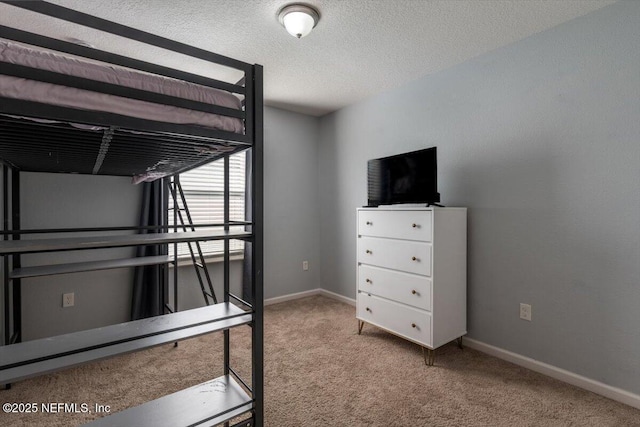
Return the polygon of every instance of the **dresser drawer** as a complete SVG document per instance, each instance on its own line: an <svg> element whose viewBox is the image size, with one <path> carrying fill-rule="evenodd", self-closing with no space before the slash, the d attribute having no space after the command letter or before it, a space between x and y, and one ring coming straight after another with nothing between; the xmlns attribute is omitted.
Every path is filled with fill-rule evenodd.
<svg viewBox="0 0 640 427"><path fill-rule="evenodd" d="M394 210L360 210L358 214L358 234L364 236L383 237L432 242L432 211Z"/></svg>
<svg viewBox="0 0 640 427"><path fill-rule="evenodd" d="M370 294L359 292L357 304L357 316L359 319L380 327L403 337L427 346L431 346L431 314L393 301L386 300Z"/></svg>
<svg viewBox="0 0 640 427"><path fill-rule="evenodd" d="M431 276L431 244L424 242L420 242L401 240L397 240L363 236L358 238L357 249L358 250L357 259L359 263L393 269L427 276Z"/></svg>
<svg viewBox="0 0 640 427"><path fill-rule="evenodd" d="M430 279L424 276L412 274L370 266L362 264L358 266L358 290L375 295L410 305L425 310L431 311L432 307L431 292L432 283Z"/></svg>

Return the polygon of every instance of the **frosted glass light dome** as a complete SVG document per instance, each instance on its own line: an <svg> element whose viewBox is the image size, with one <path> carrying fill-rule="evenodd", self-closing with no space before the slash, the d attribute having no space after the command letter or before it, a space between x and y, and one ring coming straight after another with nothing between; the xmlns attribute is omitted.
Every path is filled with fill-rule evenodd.
<svg viewBox="0 0 640 427"><path fill-rule="evenodd" d="M314 26L314 22L313 18L309 15L305 13L301 12L291 12L283 17L283 23L287 31L292 35L298 38L304 37L310 33Z"/></svg>
<svg viewBox="0 0 640 427"><path fill-rule="evenodd" d="M304 37L310 33L312 29L316 26L319 20L319 15L317 11L309 6L298 4L294 4L284 7L279 13L279 19L282 25L284 26L288 33L298 38Z"/></svg>

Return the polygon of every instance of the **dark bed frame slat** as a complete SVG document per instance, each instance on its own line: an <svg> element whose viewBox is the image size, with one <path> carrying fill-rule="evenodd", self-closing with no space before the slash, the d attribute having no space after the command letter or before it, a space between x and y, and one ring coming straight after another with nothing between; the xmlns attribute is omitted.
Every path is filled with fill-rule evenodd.
<svg viewBox="0 0 640 427"><path fill-rule="evenodd" d="M0 133L0 150L4 160L24 171L69 172L84 174L92 173L96 155L102 144L104 130L79 129L64 123L41 123L28 120L0 116L0 125L6 132ZM170 161L174 166L173 172L184 170L212 161L219 157L215 150L219 147L225 146L226 153L230 155L247 148L247 145L218 143L213 147L198 140L192 141L173 134L144 134L130 133L117 129L111 131L112 139L109 146L109 152L96 174L127 176L144 173L147 162ZM29 141L29 151L25 150L24 141Z"/></svg>
<svg viewBox="0 0 640 427"><path fill-rule="evenodd" d="M28 117L42 118L67 122L95 125L102 125L109 124L121 128L180 135L189 135L193 137L201 137L205 141L213 142L218 141L229 141L249 145L252 140L246 135L217 130L191 125L175 124L131 117L112 113L83 110L9 98L0 97L0 113Z"/></svg>
<svg viewBox="0 0 640 427"><path fill-rule="evenodd" d="M67 141L72 144L94 138L100 140L106 128L94 129L77 128L64 122L43 123L25 119L19 119L6 116L0 116L0 122L6 131L0 134L0 139L17 141L21 138L34 138L30 144L37 145L42 142L34 139L45 135L49 138L59 138L61 143ZM203 148L210 147L210 139L197 139L192 136L176 134L165 134L138 132L129 132L125 129L114 129L119 139L135 142L142 141L151 141L161 146L167 146L177 151L191 152L196 148ZM225 141L216 141L220 144L224 145ZM228 145L236 145L235 142ZM83 149L79 145L77 149Z"/></svg>
<svg viewBox="0 0 640 427"><path fill-rule="evenodd" d="M25 66L0 62L0 74L22 78L90 91L158 104L171 106L225 116L244 119L245 113L241 110L216 105L143 90L94 80Z"/></svg>

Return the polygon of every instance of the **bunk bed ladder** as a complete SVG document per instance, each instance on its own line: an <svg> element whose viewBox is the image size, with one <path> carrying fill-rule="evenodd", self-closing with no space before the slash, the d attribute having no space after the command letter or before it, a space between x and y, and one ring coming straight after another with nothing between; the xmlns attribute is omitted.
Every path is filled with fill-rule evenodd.
<svg viewBox="0 0 640 427"><path fill-rule="evenodd" d="M217 304L218 302L208 270L200 243L200 241L187 243L196 274L206 305ZM183 231L196 231L179 178L179 175L175 175L170 181L168 186L173 200L174 219L178 219ZM174 227L177 227L177 222L174 221ZM208 285L205 287L205 280ZM177 306L173 308L177 311ZM182 207L179 206L181 201Z"/></svg>

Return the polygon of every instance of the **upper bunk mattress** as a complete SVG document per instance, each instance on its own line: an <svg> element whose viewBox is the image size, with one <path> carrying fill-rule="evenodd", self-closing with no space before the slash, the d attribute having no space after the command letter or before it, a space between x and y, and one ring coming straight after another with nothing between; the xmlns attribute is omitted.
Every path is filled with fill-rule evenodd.
<svg viewBox="0 0 640 427"><path fill-rule="evenodd" d="M4 75L0 75L0 96L4 97L93 111L100 111L155 121L199 126L236 133L244 133L244 125L241 119L159 104L26 79ZM232 93L192 83L117 66L63 55L49 51L36 49L4 40L0 40L0 61L118 85L239 110L242 108L240 99Z"/></svg>

